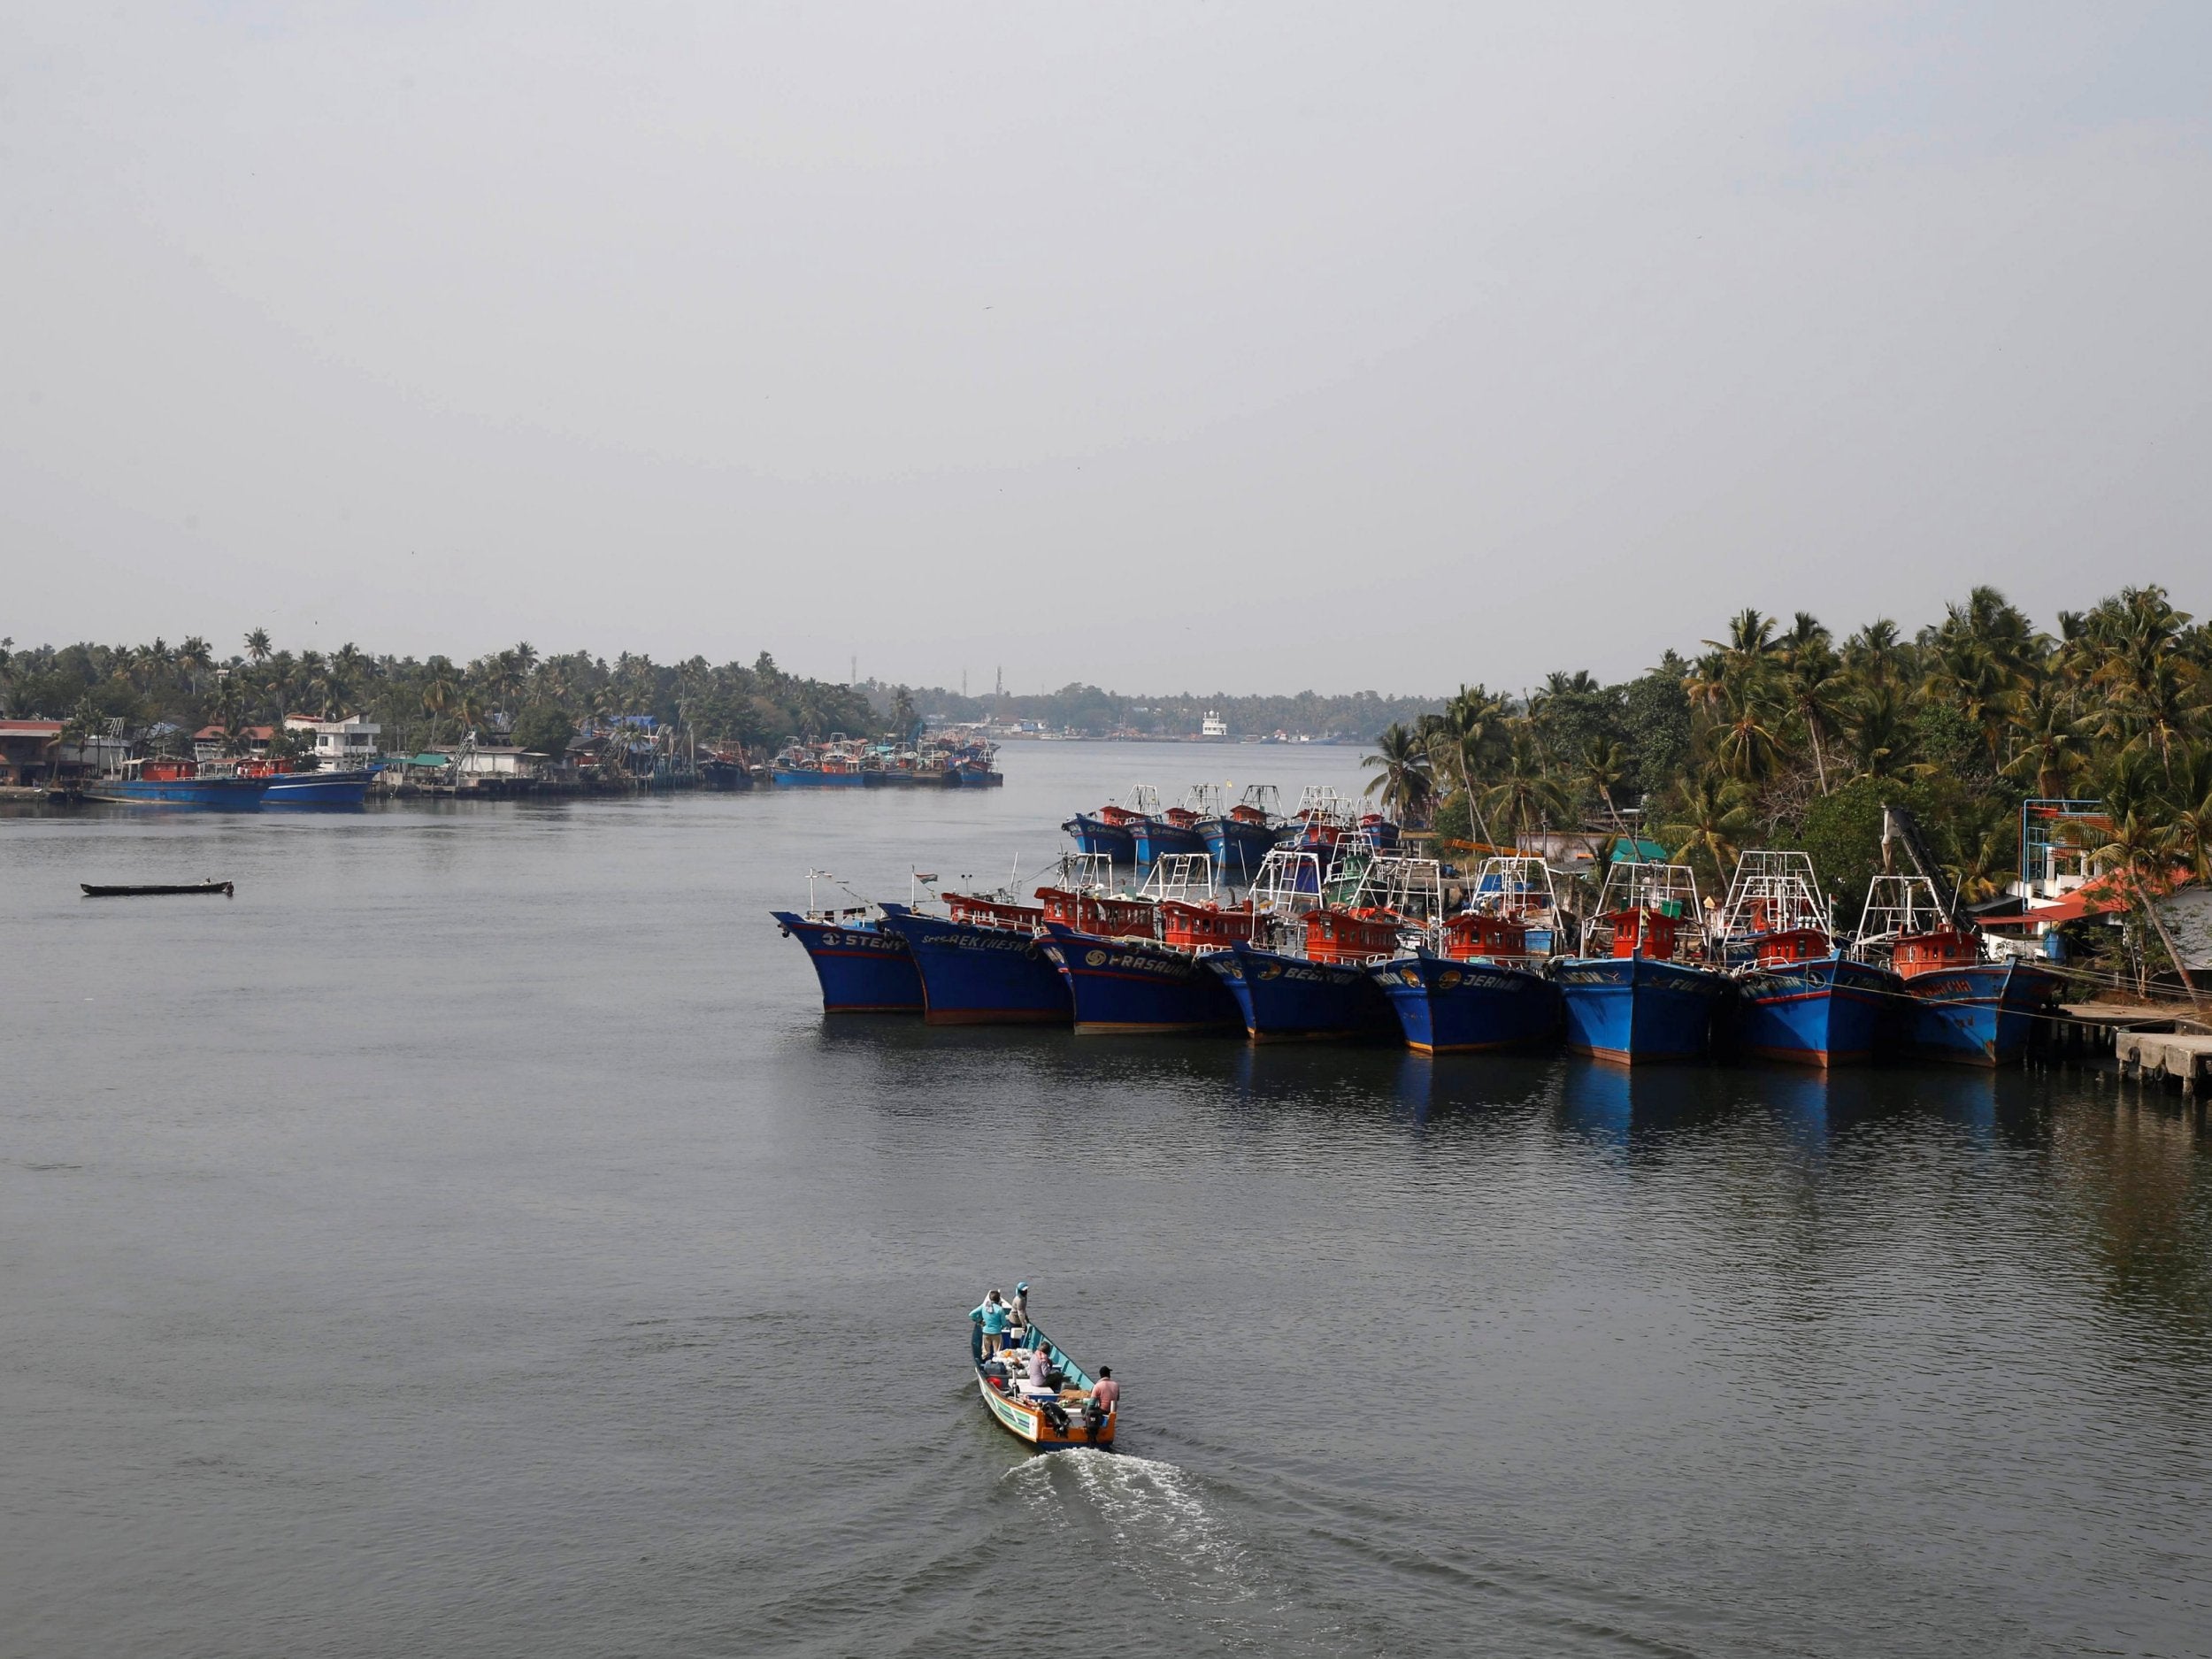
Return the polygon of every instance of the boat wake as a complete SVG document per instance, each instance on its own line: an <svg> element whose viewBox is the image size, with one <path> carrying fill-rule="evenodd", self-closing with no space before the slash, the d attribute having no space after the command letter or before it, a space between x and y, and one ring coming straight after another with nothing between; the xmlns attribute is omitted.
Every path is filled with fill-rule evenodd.
<svg viewBox="0 0 2212 1659"><path fill-rule="evenodd" d="M1240 1532L1208 1502L1196 1479L1173 1463L1122 1453L1077 1448L1032 1457L1002 1478L1018 1489L1038 1525L1057 1532L1067 1547L1121 1573L1225 1646L1285 1653L1305 1650L1291 1600Z"/></svg>

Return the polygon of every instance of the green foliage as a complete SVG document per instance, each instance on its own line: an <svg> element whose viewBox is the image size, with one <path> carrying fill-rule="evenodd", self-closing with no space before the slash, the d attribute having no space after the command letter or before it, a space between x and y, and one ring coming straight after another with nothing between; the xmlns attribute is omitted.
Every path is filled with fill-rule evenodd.
<svg viewBox="0 0 2212 1659"><path fill-rule="evenodd" d="M524 750L558 758L565 753L567 745L575 733L578 725L570 711L559 704L549 702L533 704L515 721L511 734L516 744Z"/></svg>
<svg viewBox="0 0 2212 1659"><path fill-rule="evenodd" d="M1621 687L1620 734L1628 749L1626 774L1631 787L1636 795L1656 796L1668 789L1688 767L1694 740L1691 706L1684 687L1690 664L1671 649L1655 669Z"/></svg>

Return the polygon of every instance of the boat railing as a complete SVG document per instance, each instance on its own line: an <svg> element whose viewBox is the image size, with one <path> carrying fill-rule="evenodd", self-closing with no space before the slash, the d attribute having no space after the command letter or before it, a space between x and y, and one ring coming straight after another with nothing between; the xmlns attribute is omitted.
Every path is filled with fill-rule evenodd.
<svg viewBox="0 0 2212 1659"><path fill-rule="evenodd" d="M1217 896L1214 864L1210 852L1164 854L1157 857L1137 896L1158 902L1209 903Z"/></svg>
<svg viewBox="0 0 2212 1659"><path fill-rule="evenodd" d="M1643 861L1616 861L1608 868L1594 915L1584 921L1581 953L1589 956L1597 933L1612 931L1611 918L1632 912L1655 911L1675 923L1675 931L1692 934L1695 945L1703 946L1706 925L1697 892L1694 873L1688 866Z"/></svg>

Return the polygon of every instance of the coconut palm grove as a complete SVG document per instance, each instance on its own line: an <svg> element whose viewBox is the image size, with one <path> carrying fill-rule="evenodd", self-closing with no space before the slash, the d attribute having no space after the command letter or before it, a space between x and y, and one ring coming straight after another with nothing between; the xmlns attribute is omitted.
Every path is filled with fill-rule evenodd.
<svg viewBox="0 0 2212 1659"><path fill-rule="evenodd" d="M2029 800L2096 803L2093 852L2156 885L2185 873L2212 877L2212 630L2177 608L2162 587L2128 588L2043 630L1994 588L1980 587L1915 633L1880 618L1842 636L1808 612L1785 621L1746 608L1689 657L1671 649L1643 676L1607 686L1586 672L1555 672L1525 698L1467 685L1440 711L1386 728L1371 756L1370 793L1407 822L1431 823L1443 840L1500 845L1547 828L1591 827L1654 842L1709 881L1722 881L1743 848L1807 851L1849 925L1879 863L1882 805L1909 807L1964 902L1997 896L2016 875L2021 804ZM2153 928L2087 947L2158 950Z"/></svg>

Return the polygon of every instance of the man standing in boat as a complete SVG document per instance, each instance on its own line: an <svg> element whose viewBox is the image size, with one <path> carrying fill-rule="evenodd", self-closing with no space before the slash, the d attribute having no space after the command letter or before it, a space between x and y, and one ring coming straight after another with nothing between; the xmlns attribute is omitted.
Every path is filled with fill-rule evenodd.
<svg viewBox="0 0 2212 1659"><path fill-rule="evenodd" d="M971 1317L982 1325L982 1351L986 1358L997 1354L1005 1344L1010 1310L995 1287L987 1292L985 1301L972 1311Z"/></svg>
<svg viewBox="0 0 2212 1659"><path fill-rule="evenodd" d="M1110 1366L1101 1366L1096 1382L1093 1385L1085 1414L1090 1440L1094 1444L1115 1408L1120 1390Z"/></svg>

